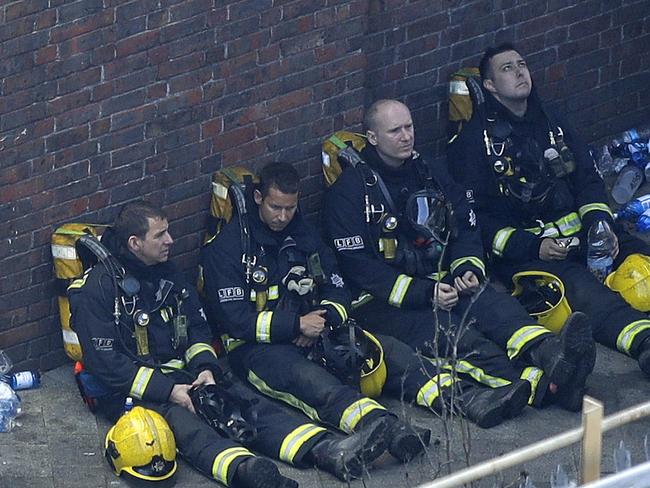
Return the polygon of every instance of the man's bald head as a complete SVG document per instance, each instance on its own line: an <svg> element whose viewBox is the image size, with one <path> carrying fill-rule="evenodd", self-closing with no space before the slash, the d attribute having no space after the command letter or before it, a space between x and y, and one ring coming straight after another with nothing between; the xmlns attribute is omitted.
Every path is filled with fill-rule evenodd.
<svg viewBox="0 0 650 488"><path fill-rule="evenodd" d="M407 106L396 100L382 99L372 104L365 113L364 121L368 143L376 148L377 153L386 164L392 167L398 167L408 158L412 156L414 141L414 130L410 111Z"/></svg>
<svg viewBox="0 0 650 488"><path fill-rule="evenodd" d="M381 99L376 101L366 110L363 123L364 123L364 129L373 131L377 129L378 120L388 109L395 107L400 107L408 110L408 107L399 101L392 99Z"/></svg>

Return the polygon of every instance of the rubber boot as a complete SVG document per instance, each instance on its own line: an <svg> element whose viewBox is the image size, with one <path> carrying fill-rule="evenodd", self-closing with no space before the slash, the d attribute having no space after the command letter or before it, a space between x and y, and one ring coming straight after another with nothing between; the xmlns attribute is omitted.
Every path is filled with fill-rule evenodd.
<svg viewBox="0 0 650 488"><path fill-rule="evenodd" d="M646 376L650 377L650 337L646 337L641 343L638 348L638 356L637 356L640 369L646 374Z"/></svg>
<svg viewBox="0 0 650 488"><path fill-rule="evenodd" d="M265 458L257 457L250 457L237 466L232 485L236 488L297 488L299 484L295 481L282 475L275 464L271 461Z"/></svg>
<svg viewBox="0 0 650 488"><path fill-rule="evenodd" d="M369 465L386 451L387 445L384 435L388 427L387 417L383 416L371 421L353 434L344 437L333 434L327 436L313 447L310 452L313 462L316 467L333 475L343 481L348 481L355 478L360 478Z"/></svg>
<svg viewBox="0 0 650 488"><path fill-rule="evenodd" d="M386 433L386 437L388 442L388 449L391 455L403 463L408 462L423 452L430 443L431 432L430 430L411 425L394 417L389 417L389 427Z"/></svg>
<svg viewBox="0 0 650 488"><path fill-rule="evenodd" d="M539 367L543 370L550 382L559 387L584 384L586 379L593 369L595 362L596 349L588 316L580 312L574 312L567 319L559 335L547 335L544 339L527 351L528 356L534 365Z"/></svg>
<svg viewBox="0 0 650 488"><path fill-rule="evenodd" d="M470 420L482 428L489 428L498 425L507 419L520 415L527 405L531 392L531 384L524 380L518 380L509 385L493 389L474 386L459 395L458 400L461 412Z"/></svg>

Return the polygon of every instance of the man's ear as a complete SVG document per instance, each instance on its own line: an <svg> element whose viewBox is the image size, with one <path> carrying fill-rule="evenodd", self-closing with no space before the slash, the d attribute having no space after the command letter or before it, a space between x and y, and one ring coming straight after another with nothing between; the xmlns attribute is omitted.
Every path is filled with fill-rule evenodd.
<svg viewBox="0 0 650 488"><path fill-rule="evenodd" d="M136 253L140 250L141 246L141 241L137 236L133 235L132 235L128 238L127 243L127 247L132 253Z"/></svg>
<svg viewBox="0 0 650 488"><path fill-rule="evenodd" d="M257 205L261 205L262 201L263 201L263 197L261 193L258 189L255 189L254 192L253 197L254 195L254 200Z"/></svg>
<svg viewBox="0 0 650 488"><path fill-rule="evenodd" d="M493 94L497 91L496 90L494 84L492 80L488 78L487 78L483 80L483 87L489 92Z"/></svg>
<svg viewBox="0 0 650 488"><path fill-rule="evenodd" d="M366 132L366 136L368 141L371 145L376 146L377 144L377 140L375 132L370 130L367 130Z"/></svg>

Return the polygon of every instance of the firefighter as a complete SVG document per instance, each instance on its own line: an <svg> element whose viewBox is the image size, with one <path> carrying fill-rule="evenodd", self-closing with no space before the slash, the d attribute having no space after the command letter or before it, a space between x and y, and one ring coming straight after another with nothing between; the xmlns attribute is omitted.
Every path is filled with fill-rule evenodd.
<svg viewBox="0 0 650 488"><path fill-rule="evenodd" d="M420 431L421 442L411 427L400 421L376 401L359 392L359 382L352 386L308 357L317 341L331 339L332 335L324 335L324 331L345 327L350 303L350 295L336 264L333 252L322 242L317 231L307 223L297 209L299 176L295 169L287 163L272 163L262 168L259 185L250 204L254 210L247 212L247 231L242 233L241 219L232 219L202 252L202 263L208 308L217 318L222 329L230 363L235 371L262 392L299 408L313 419L323 421L349 434L376 418L385 418L390 427L387 431L389 451L403 462L413 457L428 443L429 431ZM526 405L530 392L529 385L519 381L512 382L490 377L485 379L503 387L496 390L482 389L466 380L458 380L448 370L417 358L413 350L395 339L378 337L378 343L384 342L386 373L379 368L373 369L374 374L386 374L386 392L438 411L443 409L451 395L451 386L461 387L458 409L482 427L490 427L521 412ZM330 348L344 354L346 344L336 344ZM250 246L242 245L241 235L250 235ZM354 357L341 357L341 363L353 364ZM344 329L340 336L347 339L354 330ZM246 247L250 247L252 254L246 255ZM357 347L353 340L346 345ZM376 378L365 381L377 383Z"/></svg>
<svg viewBox="0 0 650 488"><path fill-rule="evenodd" d="M556 336L535 322L515 299L485 284L485 269L476 216L443 167L425 162L414 149L414 127L409 108L395 100L379 100L369 108L364 119L368 144L361 152L361 162L353 166L349 165L326 193L324 215L328 236L337 252L341 268L359 300L353 315L370 331L396 336L413 347L431 355L439 355L445 339L458 347L458 356L469 356L477 370L511 379L520 377L530 381L534 392L532 403L537 406L552 402L570 410L579 410L587 376L593 370L595 350L588 322L583 314L574 314L569 317L561 333Z"/></svg>
<svg viewBox="0 0 650 488"><path fill-rule="evenodd" d="M464 189L480 217L483 241L492 261L495 273L506 283L511 283L512 276L521 271L540 271L554 274L562 280L570 307L589 315L596 341L637 359L642 370L650 375L650 323L646 315L628 305L621 296L605 287L586 268L587 232L594 223L603 220L618 231L614 248L615 268L633 253L650 254L648 245L618 230L607 202L605 190L585 145L569 125L547 109L536 93L526 61L513 45L505 44L486 51L479 65L485 102L477 105L471 120L449 147L448 159L452 174Z"/></svg>
<svg viewBox="0 0 650 488"><path fill-rule="evenodd" d="M96 399L97 411L113 421L121 414L126 396L134 399L135 403L162 415L171 428L180 454L197 469L227 486L242 487L295 487L297 483L281 475L273 462L256 456L246 447L298 466L315 466L344 479L360 475L368 457L373 459L384 451L379 441L381 424L367 429L365 438L358 436L343 437L311 422L299 413L289 413L234 381L223 386L236 405L221 409L235 411L242 402L256 406L248 418L255 419L251 427L258 434L244 438L221 434L196 415L193 401L194 391L224 384L211 341L212 335L195 291L169 259L172 242L165 213L154 205L141 201L127 204L121 210L113 226L106 231L100 242L91 240L88 245L100 259L83 277L70 285L69 292L73 325L82 346L86 382L100 396ZM143 455L131 450L135 445L118 442L117 431L107 437L107 448L113 440L113 449L109 452L114 470L119 473L131 461L118 459L121 449L127 449L130 459L143 460ZM138 440L140 435L133 427L137 422L129 427L128 436ZM126 470L147 480L147 474L134 468ZM221 424L229 424L230 418L213 420Z"/></svg>

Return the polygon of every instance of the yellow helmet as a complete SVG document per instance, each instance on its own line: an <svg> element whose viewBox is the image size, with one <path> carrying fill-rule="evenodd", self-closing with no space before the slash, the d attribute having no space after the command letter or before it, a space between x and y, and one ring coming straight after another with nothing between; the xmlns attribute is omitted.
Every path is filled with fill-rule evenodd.
<svg viewBox="0 0 650 488"><path fill-rule="evenodd" d="M515 274L512 278L514 285L512 296L517 297L529 314L537 319L538 323L555 333L559 333L568 317L572 311L566 298L563 282L556 276L550 273L542 271L523 271Z"/></svg>
<svg viewBox="0 0 650 488"><path fill-rule="evenodd" d="M650 257L639 254L632 254L625 259L617 269L606 278L605 283L610 289L621 294L622 297L634 308L640 311L645 312L650 311Z"/></svg>
<svg viewBox="0 0 650 488"><path fill-rule="evenodd" d="M369 397L379 397L386 381L387 373L386 365L384 359L384 354L382 345L373 335L366 331L364 333L369 342L369 352L361 368L360 387L362 393Z"/></svg>
<svg viewBox="0 0 650 488"><path fill-rule="evenodd" d="M171 478L177 470L175 441L172 431L163 417L154 411L140 407L135 407L130 411L124 414L108 432L105 439L105 457L116 475L124 473L138 480L151 481L162 481Z"/></svg>

